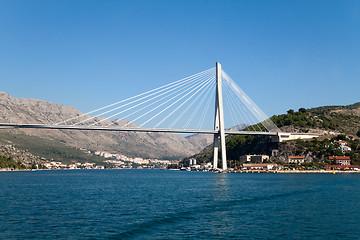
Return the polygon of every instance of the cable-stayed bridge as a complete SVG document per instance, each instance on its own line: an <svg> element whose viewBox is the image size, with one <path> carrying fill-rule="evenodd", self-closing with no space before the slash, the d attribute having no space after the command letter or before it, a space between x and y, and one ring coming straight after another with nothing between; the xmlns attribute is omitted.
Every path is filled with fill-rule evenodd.
<svg viewBox="0 0 360 240"><path fill-rule="evenodd" d="M219 147L221 151L222 169L227 169L225 135L235 134L240 135L264 135L269 136L278 141L297 138L310 138L317 135L303 134L283 133L231 78L227 73L222 70L220 64L216 62L216 67L201 72L143 93L94 110L87 113L75 116L56 123L40 124L0 123L0 128L18 128L79 130L108 131L162 132L192 134L214 134L213 147L213 168L218 169Z"/></svg>

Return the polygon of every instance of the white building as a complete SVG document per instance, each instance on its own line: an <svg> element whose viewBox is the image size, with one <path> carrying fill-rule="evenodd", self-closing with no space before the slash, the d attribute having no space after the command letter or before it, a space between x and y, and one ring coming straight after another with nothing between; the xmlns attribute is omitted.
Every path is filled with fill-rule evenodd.
<svg viewBox="0 0 360 240"><path fill-rule="evenodd" d="M196 159L194 158L190 158L189 161L189 166L197 165L196 164Z"/></svg>
<svg viewBox="0 0 360 240"><path fill-rule="evenodd" d="M351 151L351 148L349 147L347 142L345 141L337 141L340 145L342 151L344 152Z"/></svg>
<svg viewBox="0 0 360 240"><path fill-rule="evenodd" d="M287 160L288 163L304 163L305 161L305 157L303 156L289 156Z"/></svg>
<svg viewBox="0 0 360 240"><path fill-rule="evenodd" d="M253 163L249 164L243 164L243 168L249 170L275 170L278 166L278 165L273 163L269 164L259 163Z"/></svg>
<svg viewBox="0 0 360 240"><path fill-rule="evenodd" d="M350 165L351 160L349 156L329 156L329 160L335 160L336 164L343 165Z"/></svg>
<svg viewBox="0 0 360 240"><path fill-rule="evenodd" d="M267 155L242 155L244 156L240 156L239 160L242 162L252 162L256 163L257 162L261 162L261 163L267 160L269 160L269 156Z"/></svg>

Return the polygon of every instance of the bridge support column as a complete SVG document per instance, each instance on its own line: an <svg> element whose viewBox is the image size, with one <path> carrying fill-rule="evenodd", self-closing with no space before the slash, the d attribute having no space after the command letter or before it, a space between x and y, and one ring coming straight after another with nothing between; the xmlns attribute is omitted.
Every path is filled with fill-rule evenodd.
<svg viewBox="0 0 360 240"><path fill-rule="evenodd" d="M228 169L227 168L226 147L225 142L224 117L223 108L222 89L221 66L219 62L217 62L216 65L216 92L215 107L215 111L214 130L219 132L217 133L219 134L214 134L213 153L213 168L217 170L218 164L218 159L219 139L221 144L222 168L224 170Z"/></svg>
<svg viewBox="0 0 360 240"><path fill-rule="evenodd" d="M219 138L220 138L219 134L214 134L213 147L213 168L216 169L218 168L218 159L219 143Z"/></svg>

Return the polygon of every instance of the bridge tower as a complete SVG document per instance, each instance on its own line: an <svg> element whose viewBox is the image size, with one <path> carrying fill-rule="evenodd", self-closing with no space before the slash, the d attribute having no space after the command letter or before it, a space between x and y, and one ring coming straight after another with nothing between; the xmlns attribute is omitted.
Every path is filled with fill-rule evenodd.
<svg viewBox="0 0 360 240"><path fill-rule="evenodd" d="M216 64L216 90L215 109L214 130L219 132L215 134L214 133L213 150L213 168L217 170L218 166L219 140L220 140L221 149L222 169L225 170L227 169L226 146L225 143L224 116L223 109L222 86L221 65L218 61Z"/></svg>

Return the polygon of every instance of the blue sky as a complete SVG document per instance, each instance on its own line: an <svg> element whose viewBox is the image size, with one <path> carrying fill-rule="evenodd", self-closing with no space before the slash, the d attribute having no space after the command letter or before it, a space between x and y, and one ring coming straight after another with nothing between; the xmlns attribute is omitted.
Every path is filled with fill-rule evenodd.
<svg viewBox="0 0 360 240"><path fill-rule="evenodd" d="M16 97L34 98L73 106L85 112L166 84L215 66L216 61L221 62L223 68L268 116L285 113L289 109L307 108L325 105L346 105L360 101L360 1L185 1L108 1L0 0L0 89Z"/></svg>

